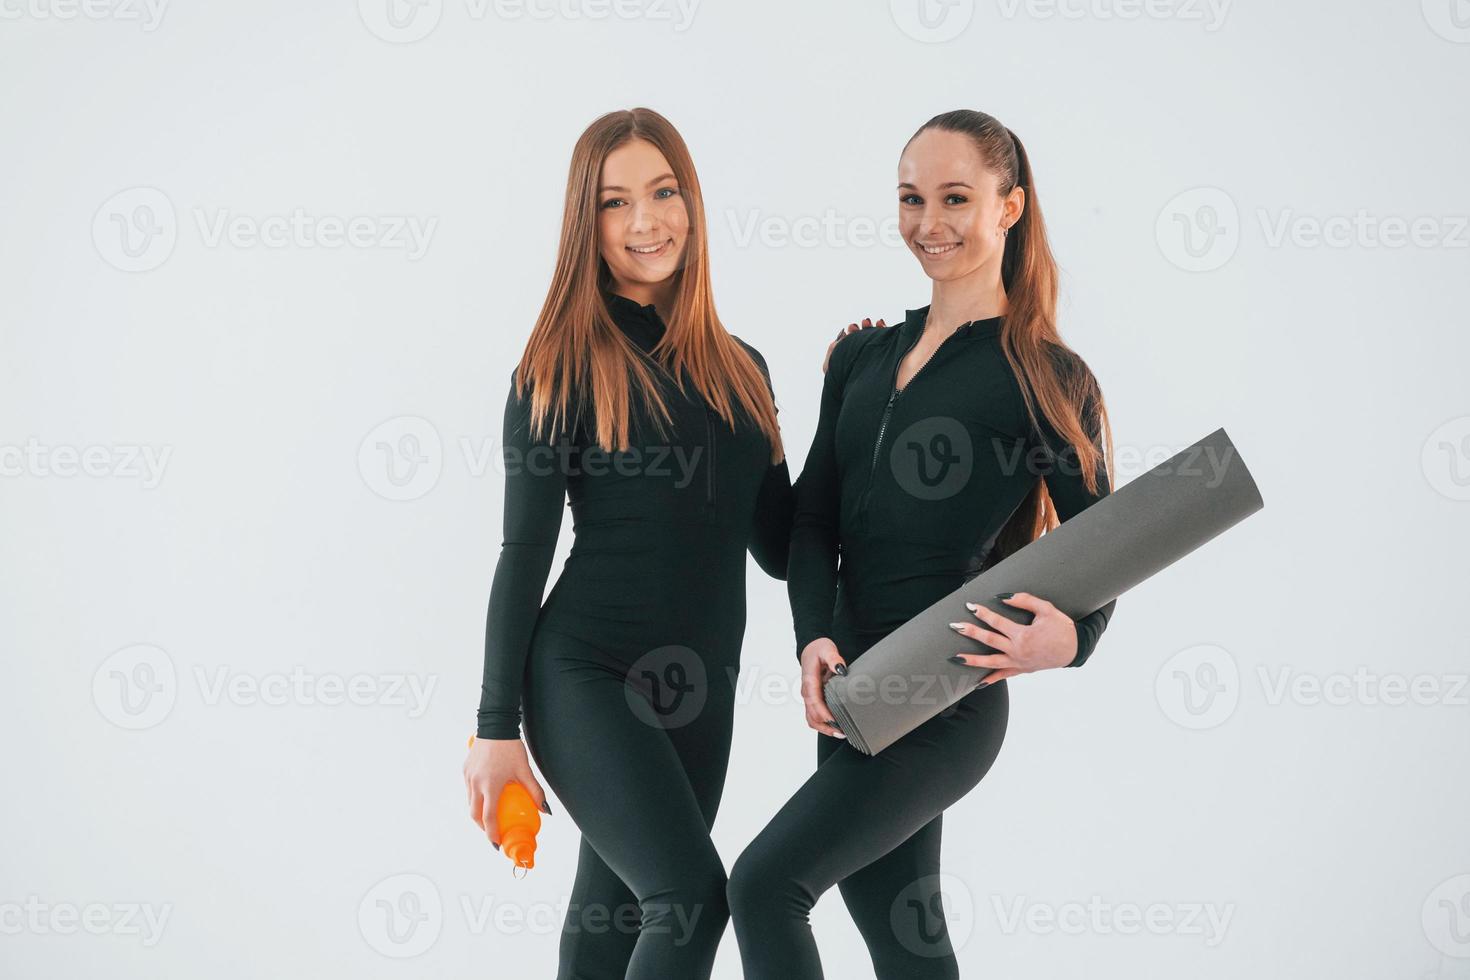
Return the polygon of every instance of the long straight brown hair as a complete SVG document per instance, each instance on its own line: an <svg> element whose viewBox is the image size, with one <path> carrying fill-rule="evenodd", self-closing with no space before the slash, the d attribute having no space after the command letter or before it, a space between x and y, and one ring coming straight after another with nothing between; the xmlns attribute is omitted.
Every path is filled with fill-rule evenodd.
<svg viewBox="0 0 1470 980"><path fill-rule="evenodd" d="M1101 390L1082 358L1063 342L1057 329L1058 267L1050 248L1029 158L1020 139L991 115L976 110L956 110L933 117L910 138L931 129L966 135L974 142L988 171L996 175L999 194L1003 196L1019 185L1026 194L1022 214L1006 233L1001 275L1009 306L1001 328L1002 349L1019 382L1030 423L1036 427L1038 409L1062 440L1074 448L1077 455L1062 461L1065 466L1079 466L1088 490L1098 492L1098 469L1103 467L1110 487L1113 479L1113 436ZM1039 478L998 535L985 563L990 566L1059 524L1059 519L1043 479Z"/></svg>
<svg viewBox="0 0 1470 980"><path fill-rule="evenodd" d="M684 139L662 115L645 107L603 114L585 130L575 145L568 175L558 255L549 290L515 373L517 393L530 389L533 435L544 437L568 431L588 409L597 445L608 451L628 449L634 390L661 432L671 418L656 381L661 373L676 380L682 391L685 371L696 391L733 428L736 407L759 426L771 443L773 463L783 456L774 402L759 365L719 321L712 298L705 216L698 177ZM675 298L663 337L646 358L615 324L606 299L613 280L598 244L599 187L604 161L613 150L638 138L655 146L669 163L690 217L682 264L676 275Z"/></svg>

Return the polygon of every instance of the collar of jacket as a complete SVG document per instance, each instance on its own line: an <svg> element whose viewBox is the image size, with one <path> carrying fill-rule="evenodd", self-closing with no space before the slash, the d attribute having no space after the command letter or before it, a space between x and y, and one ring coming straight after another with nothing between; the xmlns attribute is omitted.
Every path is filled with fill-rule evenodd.
<svg viewBox="0 0 1470 980"><path fill-rule="evenodd" d="M1004 315L969 321L959 326L955 331L954 337L983 337L998 336L1004 321ZM900 334L906 341L906 347L915 342L922 333L931 307L927 305L921 309L907 310L904 322L899 326Z"/></svg>
<svg viewBox="0 0 1470 980"><path fill-rule="evenodd" d="M652 304L645 305L618 294L608 292L606 298L608 307L614 321L633 342L646 352L651 350L661 339L665 331L665 325Z"/></svg>

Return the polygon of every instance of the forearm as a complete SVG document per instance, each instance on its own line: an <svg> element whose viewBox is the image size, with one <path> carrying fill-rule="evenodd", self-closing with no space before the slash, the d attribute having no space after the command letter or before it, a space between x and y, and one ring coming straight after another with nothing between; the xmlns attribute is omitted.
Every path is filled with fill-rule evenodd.
<svg viewBox="0 0 1470 980"><path fill-rule="evenodd" d="M813 640L831 635L833 614L838 583L838 540L835 526L814 514L799 511L793 527L787 582L798 654Z"/></svg>
<svg viewBox="0 0 1470 980"><path fill-rule="evenodd" d="M1091 655L1110 620L1118 600L1114 599L1089 615L1076 620L1075 625L1077 636L1077 653L1069 667L1081 667Z"/></svg>
<svg viewBox="0 0 1470 980"><path fill-rule="evenodd" d="M552 561L554 548L543 545L520 545L508 543L503 546L495 574L488 606L481 696L477 718L477 738L508 739L520 737L522 679L544 586Z"/></svg>

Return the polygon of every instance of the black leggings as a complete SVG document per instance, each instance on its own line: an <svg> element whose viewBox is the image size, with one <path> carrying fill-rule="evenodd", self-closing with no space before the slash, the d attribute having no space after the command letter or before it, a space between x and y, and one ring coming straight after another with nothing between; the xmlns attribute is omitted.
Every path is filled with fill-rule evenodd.
<svg viewBox="0 0 1470 980"><path fill-rule="evenodd" d="M872 758L834 737L818 734L818 768L741 855L730 874L729 900L746 980L817 980L824 975L807 916L819 897L835 883L866 943L878 980L922 980L960 976L945 926L939 888L942 812L976 786L997 758L1008 724L1008 693L1005 680L977 690Z"/></svg>
<svg viewBox="0 0 1470 980"><path fill-rule="evenodd" d="M668 647L667 654L629 664L574 637L543 627L537 631L525 681L524 718L527 744L544 778L583 833L578 868L561 939L559 980L694 980L710 976L717 947L729 920L724 866L710 836L728 765L734 702L734 673L721 655L697 654L689 647Z"/></svg>

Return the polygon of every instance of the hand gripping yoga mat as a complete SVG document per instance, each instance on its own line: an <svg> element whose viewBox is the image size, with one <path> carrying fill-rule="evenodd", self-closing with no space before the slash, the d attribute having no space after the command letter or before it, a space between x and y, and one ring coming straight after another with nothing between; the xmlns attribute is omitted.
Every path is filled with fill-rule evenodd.
<svg viewBox="0 0 1470 980"><path fill-rule="evenodd" d="M846 675L830 677L824 688L825 701L851 745L872 756L970 693L991 670L950 663L947 658L971 645L975 652L995 652L981 644L953 633L949 622L977 622L964 603L981 604L1018 623L1029 624L1032 614L993 598L999 592L1027 592L1048 600L1075 620L1089 614L1263 507L1259 490L1223 427L1101 499L984 572L901 626L852 662Z"/></svg>

